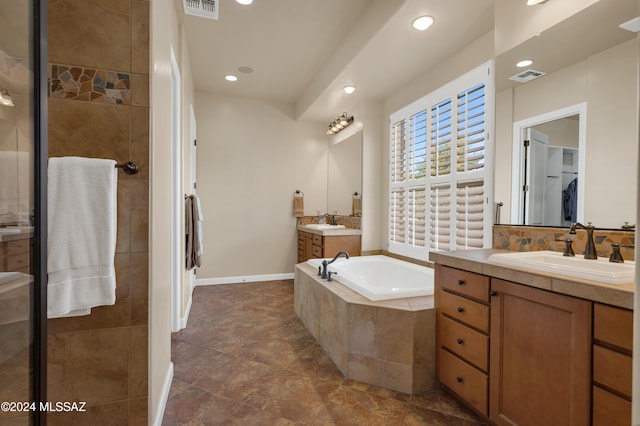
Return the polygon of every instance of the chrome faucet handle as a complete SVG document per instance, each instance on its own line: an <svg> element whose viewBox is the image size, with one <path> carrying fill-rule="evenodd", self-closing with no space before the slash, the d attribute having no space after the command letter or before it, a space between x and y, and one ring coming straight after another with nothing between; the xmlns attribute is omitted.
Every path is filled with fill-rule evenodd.
<svg viewBox="0 0 640 426"><path fill-rule="evenodd" d="M613 243L611 244L612 248L612 252L609 259L609 262L616 263L624 263L624 259L621 254L620 251L621 248L635 248L635 246L633 245L624 245L617 243Z"/></svg>
<svg viewBox="0 0 640 426"><path fill-rule="evenodd" d="M563 252L563 256L570 257L575 257L575 253L572 247L573 240L568 238L569 239L555 239L556 242L563 242L565 243L565 247Z"/></svg>
<svg viewBox="0 0 640 426"><path fill-rule="evenodd" d="M329 271L328 270L328 274L327 281L333 281L332 275L336 275L338 274L337 272Z"/></svg>

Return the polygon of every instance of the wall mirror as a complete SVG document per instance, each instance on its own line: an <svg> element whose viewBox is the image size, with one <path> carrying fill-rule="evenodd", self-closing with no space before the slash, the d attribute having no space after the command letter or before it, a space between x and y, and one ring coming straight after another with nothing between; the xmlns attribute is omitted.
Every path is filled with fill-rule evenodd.
<svg viewBox="0 0 640 426"><path fill-rule="evenodd" d="M627 222L635 223L637 193L638 119L637 92L638 60L638 39L636 33L620 28L620 24L639 16L638 3L634 0L601 0L495 58L496 59L497 121L496 150L511 150L511 157L505 161L496 161L496 176L511 177L496 187L496 202L504 201L511 224L568 226L570 220L557 215L567 186L573 179L563 182L559 192L557 188L547 191L556 194L550 202L543 196L545 185L553 186L547 177L556 175L547 167L552 163L557 165L558 157L543 164L528 164L525 171L525 152L531 157L531 150L520 149L521 139L550 136L549 145L567 166L577 166L568 171L578 178L575 220L589 222L600 228L619 228ZM573 140L571 144L560 142L554 132L569 128L578 129L578 152L572 152L577 137L564 136ZM546 74L525 83L509 79L528 70L539 71ZM535 61L527 68L517 68L516 63L524 58ZM531 178L538 174L537 192L531 195ZM533 155L539 154L545 149L538 149ZM530 190L525 195L522 188Z"/></svg>
<svg viewBox="0 0 640 426"><path fill-rule="evenodd" d="M327 205L327 212L330 214L345 215L352 215L352 197L355 192L361 193L362 181L362 131L360 130L355 133L341 140L339 139L333 140L329 143L328 162Z"/></svg>

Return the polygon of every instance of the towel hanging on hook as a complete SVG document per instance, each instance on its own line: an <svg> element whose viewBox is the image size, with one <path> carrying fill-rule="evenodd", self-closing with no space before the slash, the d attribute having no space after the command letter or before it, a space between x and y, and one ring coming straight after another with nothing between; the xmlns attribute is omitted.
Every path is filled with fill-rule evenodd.
<svg viewBox="0 0 640 426"><path fill-rule="evenodd" d="M352 215L355 216L361 216L362 214L362 194L355 191L352 197Z"/></svg>
<svg viewBox="0 0 640 426"><path fill-rule="evenodd" d="M300 218L304 216L304 194L301 190L296 190L294 194L293 200L294 208L294 217Z"/></svg>

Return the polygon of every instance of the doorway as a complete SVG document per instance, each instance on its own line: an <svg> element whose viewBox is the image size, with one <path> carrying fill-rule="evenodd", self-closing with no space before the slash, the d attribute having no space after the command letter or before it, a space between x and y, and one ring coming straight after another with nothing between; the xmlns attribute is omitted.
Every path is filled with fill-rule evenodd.
<svg viewBox="0 0 640 426"><path fill-rule="evenodd" d="M585 164L586 130L586 102L513 123L513 143L512 176L513 177L511 223L536 226L559 226L568 227L571 223L584 220L584 188Z"/></svg>

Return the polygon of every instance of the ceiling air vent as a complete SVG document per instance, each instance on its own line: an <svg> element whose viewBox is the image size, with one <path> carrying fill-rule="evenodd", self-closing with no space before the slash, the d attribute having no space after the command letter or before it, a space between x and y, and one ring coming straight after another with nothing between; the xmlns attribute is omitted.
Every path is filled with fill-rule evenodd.
<svg viewBox="0 0 640 426"><path fill-rule="evenodd" d="M547 74L543 72L530 69L528 69L511 77L509 79L522 83L527 82Z"/></svg>
<svg viewBox="0 0 640 426"><path fill-rule="evenodd" d="M184 13L191 15L207 18L207 19L218 20L219 0L183 0L184 8Z"/></svg>

